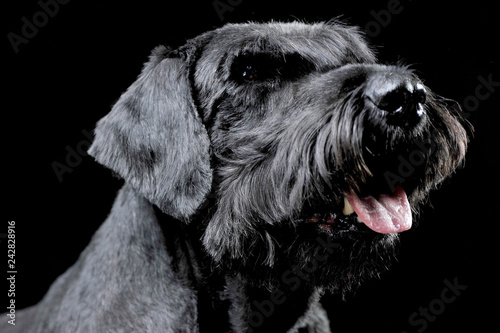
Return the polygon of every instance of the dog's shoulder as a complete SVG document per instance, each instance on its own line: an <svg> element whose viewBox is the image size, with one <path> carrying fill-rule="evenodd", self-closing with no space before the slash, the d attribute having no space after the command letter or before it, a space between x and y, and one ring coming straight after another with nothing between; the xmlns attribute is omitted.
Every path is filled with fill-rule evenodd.
<svg viewBox="0 0 500 333"><path fill-rule="evenodd" d="M36 320L38 331L49 332L103 332L112 326L118 332L158 332L168 328L187 327L189 332L197 332L196 303L196 295L173 271L171 265L172 259L165 249L163 237L151 204L137 194L126 184L119 193L109 216L93 237L88 247L84 250L75 264L56 280L42 301L35 307L29 310Z"/></svg>

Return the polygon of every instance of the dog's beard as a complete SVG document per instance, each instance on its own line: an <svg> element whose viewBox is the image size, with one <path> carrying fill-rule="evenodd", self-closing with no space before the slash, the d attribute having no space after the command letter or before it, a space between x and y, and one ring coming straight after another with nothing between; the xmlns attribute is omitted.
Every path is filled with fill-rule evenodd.
<svg viewBox="0 0 500 333"><path fill-rule="evenodd" d="M379 276L388 269L395 256L398 242L398 234L378 234L374 233L361 235L343 234L332 234L328 232L322 232L316 225L286 226L265 227L256 237L249 241L248 254L246 258L221 262L219 266L225 273L229 272L242 276L252 287L265 288L270 291L279 290L287 293L307 289L322 288L333 293L346 294L355 290L364 280Z"/></svg>

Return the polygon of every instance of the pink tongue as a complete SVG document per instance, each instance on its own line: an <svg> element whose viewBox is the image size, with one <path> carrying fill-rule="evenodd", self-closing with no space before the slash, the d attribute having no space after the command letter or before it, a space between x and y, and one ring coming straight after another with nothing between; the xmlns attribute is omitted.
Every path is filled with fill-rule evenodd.
<svg viewBox="0 0 500 333"><path fill-rule="evenodd" d="M346 198L360 219L371 229L376 232L385 234L401 232L410 229L412 224L412 216L410 206L405 192L402 188L398 186L392 195L382 194L378 200L371 196L360 198L353 192L347 194Z"/></svg>

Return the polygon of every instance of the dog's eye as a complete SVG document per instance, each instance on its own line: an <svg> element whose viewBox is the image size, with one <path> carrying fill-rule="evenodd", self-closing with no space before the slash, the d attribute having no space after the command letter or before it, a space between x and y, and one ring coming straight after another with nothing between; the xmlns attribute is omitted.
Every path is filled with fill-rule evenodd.
<svg viewBox="0 0 500 333"><path fill-rule="evenodd" d="M232 78L240 83L247 82L251 82L266 81L273 78L278 75L281 65L277 60L263 54L253 54L249 55L243 55L235 59L231 71Z"/></svg>
<svg viewBox="0 0 500 333"><path fill-rule="evenodd" d="M247 64L241 74L242 79L246 81L255 81L260 80L258 79L264 75L261 74L264 74L262 70L258 68L258 66L251 64Z"/></svg>
<svg viewBox="0 0 500 333"><path fill-rule="evenodd" d="M233 80L242 83L253 83L280 80L294 79L303 74L310 71L313 66L297 54L285 55L253 54L246 54L238 57L234 60L231 70L231 76Z"/></svg>

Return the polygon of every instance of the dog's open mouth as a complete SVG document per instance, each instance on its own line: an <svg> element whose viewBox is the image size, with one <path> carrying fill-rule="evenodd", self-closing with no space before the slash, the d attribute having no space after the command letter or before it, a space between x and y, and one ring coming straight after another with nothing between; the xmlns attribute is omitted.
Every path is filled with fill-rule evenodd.
<svg viewBox="0 0 500 333"><path fill-rule="evenodd" d="M383 234L398 233L410 229L412 225L412 217L410 205L405 192L402 187L398 186L392 194L381 194L376 197L371 195L367 195L361 196L353 192L346 193L344 200L344 206L341 212L330 212L323 214L316 214L304 222L310 224L317 224L320 229L327 232L368 231L363 225L375 232Z"/></svg>

